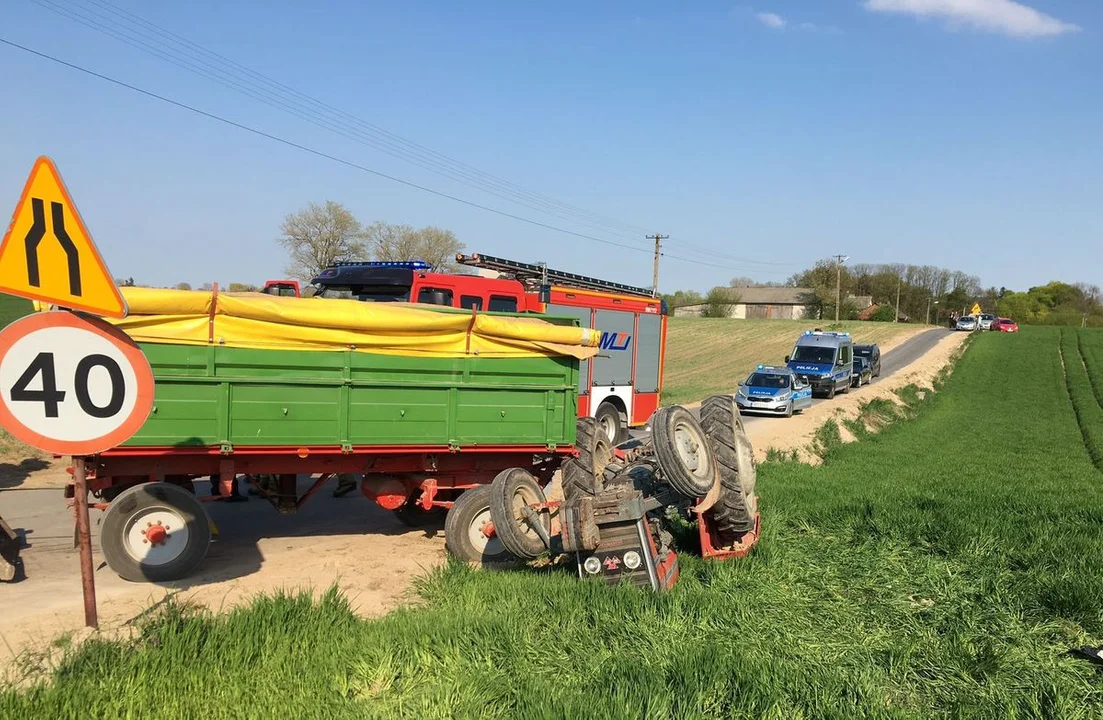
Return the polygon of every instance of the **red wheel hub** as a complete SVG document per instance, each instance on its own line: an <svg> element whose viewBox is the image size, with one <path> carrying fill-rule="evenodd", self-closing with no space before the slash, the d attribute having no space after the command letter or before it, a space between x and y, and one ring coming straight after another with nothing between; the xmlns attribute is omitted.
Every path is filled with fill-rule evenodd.
<svg viewBox="0 0 1103 720"><path fill-rule="evenodd" d="M167 529L163 526L159 524L148 527L144 533L147 540L152 544L156 545L162 543L167 539L168 535Z"/></svg>

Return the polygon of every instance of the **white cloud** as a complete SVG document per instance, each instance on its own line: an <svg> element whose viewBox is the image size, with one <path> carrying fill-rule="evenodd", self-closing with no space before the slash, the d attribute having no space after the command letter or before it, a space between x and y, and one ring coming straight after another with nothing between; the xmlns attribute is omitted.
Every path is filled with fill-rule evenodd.
<svg viewBox="0 0 1103 720"><path fill-rule="evenodd" d="M945 19L951 28L964 25L987 31L1018 37L1056 36L1081 30L1077 25L1060 20L1013 0L864 0L865 9L876 12L901 13L925 18L929 17Z"/></svg>
<svg viewBox="0 0 1103 720"><path fill-rule="evenodd" d="M755 14L756 18L765 26L776 29L782 29L787 25L787 21L782 17L773 13L759 12Z"/></svg>

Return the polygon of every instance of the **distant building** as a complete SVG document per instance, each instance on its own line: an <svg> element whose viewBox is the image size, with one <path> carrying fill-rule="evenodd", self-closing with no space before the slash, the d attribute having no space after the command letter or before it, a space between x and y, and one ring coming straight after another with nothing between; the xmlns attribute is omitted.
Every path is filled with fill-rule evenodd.
<svg viewBox="0 0 1103 720"><path fill-rule="evenodd" d="M727 289L733 301L729 311L729 317L736 319L814 319L816 314L815 306L809 303L809 298L814 297L814 290L809 288L775 287L744 287ZM674 317L701 317L707 308L706 303L676 307L673 312ZM861 311L872 305L872 296L851 296L844 301Z"/></svg>

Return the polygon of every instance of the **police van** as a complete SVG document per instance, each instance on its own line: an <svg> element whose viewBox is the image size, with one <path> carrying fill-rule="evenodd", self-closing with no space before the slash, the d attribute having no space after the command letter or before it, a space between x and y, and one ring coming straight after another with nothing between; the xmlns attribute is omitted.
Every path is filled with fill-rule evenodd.
<svg viewBox="0 0 1103 720"><path fill-rule="evenodd" d="M849 332L827 332L819 330L807 330L799 337L791 354L785 358L787 366L804 382L811 385L813 392L832 399L837 392L847 393L851 385L853 372L853 344Z"/></svg>

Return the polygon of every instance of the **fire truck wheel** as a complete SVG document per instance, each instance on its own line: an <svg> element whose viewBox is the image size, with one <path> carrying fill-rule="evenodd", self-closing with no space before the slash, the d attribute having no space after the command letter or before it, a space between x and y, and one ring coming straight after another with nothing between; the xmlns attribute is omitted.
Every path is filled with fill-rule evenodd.
<svg viewBox="0 0 1103 720"><path fill-rule="evenodd" d="M194 570L205 557L211 538L210 521L201 503L188 491L174 484L157 482L138 485L125 490L109 504L102 521L101 532L101 547L108 565L123 579L134 582L160 582L181 579Z"/></svg>
<svg viewBox="0 0 1103 720"><path fill-rule="evenodd" d="M654 449L663 478L679 493L689 499L704 498L717 480L717 468L711 446L702 427L688 410L680 406L669 406L658 409L652 419L651 426L654 444Z"/></svg>
<svg viewBox="0 0 1103 720"><path fill-rule="evenodd" d="M700 410L701 424L709 439L719 468L721 485L719 498L711 513L721 537L728 542L733 542L744 533L754 528L754 518L757 511L756 480L756 465L751 443L737 420L739 411L730 395L717 395L708 398L703 402Z"/></svg>
<svg viewBox="0 0 1103 720"><path fill-rule="evenodd" d="M449 553L463 561L491 565L511 562L513 558L504 547L491 519L490 506L490 486L482 485L462 492L447 513L445 524L445 545Z"/></svg>
<svg viewBox="0 0 1103 720"><path fill-rule="evenodd" d="M620 412L612 403L602 402L597 409L594 419L603 431L611 445L618 445L628 439L628 432Z"/></svg>
<svg viewBox="0 0 1103 720"><path fill-rule="evenodd" d="M531 560L540 556L548 549L539 535L530 525L526 518L524 510L528 506L546 503L545 495L531 474L521 468L510 468L498 474L490 487L490 510L494 525L502 543L509 552L524 560ZM550 535L550 516L546 510L532 510L545 531Z"/></svg>
<svg viewBox="0 0 1103 720"><path fill-rule="evenodd" d="M580 456L568 460L562 467L561 483L564 499L569 502L582 495L595 496L603 490L603 478L605 470L612 458L612 447L607 437L595 420L594 418L579 418L577 425L576 446Z"/></svg>

